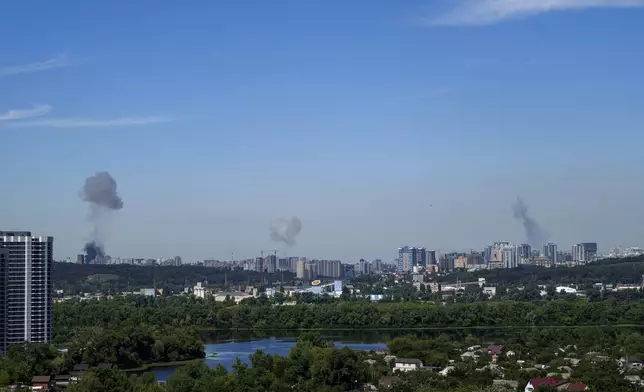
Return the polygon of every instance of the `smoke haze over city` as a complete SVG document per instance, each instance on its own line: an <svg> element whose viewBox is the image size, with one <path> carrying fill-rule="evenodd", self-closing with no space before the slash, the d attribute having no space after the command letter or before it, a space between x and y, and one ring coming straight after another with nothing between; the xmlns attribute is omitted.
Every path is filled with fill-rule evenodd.
<svg viewBox="0 0 644 392"><path fill-rule="evenodd" d="M76 2L38 2L28 0L13 3L11 13L0 13L0 35L22 38L0 42L0 162L6 170L0 181L0 219L4 228L32 230L56 237L56 258L75 257L89 241L104 247L107 254L128 257L182 257L186 260L245 258L273 248L283 255L349 260L394 259L399 245L424 246L441 252L476 250L501 239L514 243L556 241L562 249L583 241L598 242L601 247L642 244L644 181L643 133L644 55L632 37L644 35L644 9L637 7L608 8L598 1L588 8L554 0L547 10L532 3L502 10L503 2L438 2L414 0L407 2L340 1L255 3L249 7L232 2L210 2L202 7L186 7L177 2L156 2L152 13L143 3L101 2L87 8ZM97 226L87 218L89 205L75 196L84 179L99 169L118 181L118 199L99 199L110 217L108 236L92 234ZM294 216L301 226L278 225L271 231L271 221ZM512 209L520 194L526 208Z"/></svg>

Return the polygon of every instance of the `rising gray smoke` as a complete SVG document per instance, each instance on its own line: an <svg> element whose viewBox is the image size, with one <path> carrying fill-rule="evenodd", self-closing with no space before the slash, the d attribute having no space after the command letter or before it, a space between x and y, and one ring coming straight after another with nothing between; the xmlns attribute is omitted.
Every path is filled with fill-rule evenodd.
<svg viewBox="0 0 644 392"><path fill-rule="evenodd" d="M99 172L94 175L87 178L83 187L79 193L79 195L85 202L89 203L90 207L88 218L93 227L90 235L91 239L85 244L84 249L86 256L86 263L91 263L96 261L97 257L104 257L105 253L104 246L104 239L105 223L106 214L114 210L119 210L123 208L123 202L117 191L117 184L113 177L107 172Z"/></svg>
<svg viewBox="0 0 644 392"><path fill-rule="evenodd" d="M292 246L296 244L296 237L300 232L302 228L302 223L298 217L292 217L290 218L278 218L271 222L270 227L270 236L273 241L282 242L289 246Z"/></svg>
<svg viewBox="0 0 644 392"><path fill-rule="evenodd" d="M527 243L534 247L541 247L547 240L548 235L542 228L535 219L530 216L528 212L528 208L523 199L519 196L513 206L512 205L514 217L516 220L520 221L524 229Z"/></svg>

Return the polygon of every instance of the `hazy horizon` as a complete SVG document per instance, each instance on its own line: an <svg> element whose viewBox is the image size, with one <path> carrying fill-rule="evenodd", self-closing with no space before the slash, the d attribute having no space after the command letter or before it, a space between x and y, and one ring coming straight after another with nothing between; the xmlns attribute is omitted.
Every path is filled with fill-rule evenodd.
<svg viewBox="0 0 644 392"><path fill-rule="evenodd" d="M615 245L644 245L640 222L644 222L644 158L640 150L644 137L644 56L635 37L644 35L644 1L589 1L509 2L478 0L385 2L361 1L205 2L186 3L132 2L40 2L25 0L0 13L0 36L21 38L0 41L0 188L0 230L20 229L55 237L55 258L74 257L93 236L88 204L78 196L87 177L106 170L115 180L124 206L101 217L100 230L108 255L153 258L181 255L185 260L252 258L262 250L277 249L283 254L356 262L359 258L393 260L400 245L421 246L442 251L479 249L499 239L520 243L527 241L522 224L513 217L513 204L520 195L547 237L567 251L576 242L597 242L602 252ZM271 221L298 216L302 226L293 246L271 240Z"/></svg>

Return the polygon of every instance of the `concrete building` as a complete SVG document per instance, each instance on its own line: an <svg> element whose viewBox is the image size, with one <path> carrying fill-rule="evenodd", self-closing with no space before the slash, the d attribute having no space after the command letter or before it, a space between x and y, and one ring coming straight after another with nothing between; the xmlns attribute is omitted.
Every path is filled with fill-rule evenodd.
<svg viewBox="0 0 644 392"><path fill-rule="evenodd" d="M317 274L319 276L335 278L339 278L342 277L342 271L343 273L342 264L340 260L315 260L314 262L316 266Z"/></svg>
<svg viewBox="0 0 644 392"><path fill-rule="evenodd" d="M413 247L405 246L398 249L398 257L397 261L398 265L397 271L401 273L413 273L413 267L417 265L426 268L431 265L437 265L436 255L436 251L432 250L427 250L423 247Z"/></svg>
<svg viewBox="0 0 644 392"><path fill-rule="evenodd" d="M381 273L383 268L383 264L381 259L376 259L371 262L371 272L377 274Z"/></svg>
<svg viewBox="0 0 644 392"><path fill-rule="evenodd" d="M421 360L413 358L396 358L394 364L393 372L405 372L419 370L424 366Z"/></svg>
<svg viewBox="0 0 644 392"><path fill-rule="evenodd" d="M413 270L415 256L416 252L416 248L406 246L398 249L398 273L411 273Z"/></svg>
<svg viewBox="0 0 644 392"><path fill-rule="evenodd" d="M530 245L528 244L522 244L517 246L517 255L519 262L520 263L521 263L525 260L530 259L532 256L532 250Z"/></svg>
<svg viewBox="0 0 644 392"><path fill-rule="evenodd" d="M492 246L490 258L489 262L492 262L503 263L503 257L506 247L510 246L510 243L507 241L497 241L499 242L495 242Z"/></svg>
<svg viewBox="0 0 644 392"><path fill-rule="evenodd" d="M355 266L354 264L344 264L342 265L343 269L343 276L349 278L356 277Z"/></svg>
<svg viewBox="0 0 644 392"><path fill-rule="evenodd" d="M296 276L298 279L306 281L314 279L317 275L315 266L313 263L302 260L297 261Z"/></svg>
<svg viewBox="0 0 644 392"><path fill-rule="evenodd" d="M426 261L427 265L437 265L436 251L434 250L426 250Z"/></svg>
<svg viewBox="0 0 644 392"><path fill-rule="evenodd" d="M243 300L243 299L252 298L252 295L242 292L219 292L214 294L214 297L215 301L219 302L224 301L227 299L233 300L236 304L237 303Z"/></svg>
<svg viewBox="0 0 644 392"><path fill-rule="evenodd" d="M0 247L5 247L4 278L5 283L0 308L6 309L5 322L0 325L4 330L6 345L26 342L50 342L52 335L52 288L51 271L53 260L53 237L45 237L33 236L27 231L0 231Z"/></svg>
<svg viewBox="0 0 644 392"><path fill-rule="evenodd" d="M197 282L196 286L193 287L193 293L195 297L200 298L205 298L206 296L206 289L202 284L202 282Z"/></svg>
<svg viewBox="0 0 644 392"><path fill-rule="evenodd" d="M76 259L76 263L81 265L85 263L84 262L85 256L82 254L78 254Z"/></svg>
<svg viewBox="0 0 644 392"><path fill-rule="evenodd" d="M273 254L274 255L269 255L264 258L264 270L269 273L273 273L277 272L277 265L278 259L277 261L277 256Z"/></svg>
<svg viewBox="0 0 644 392"><path fill-rule="evenodd" d="M255 269L253 269L257 272L264 272L265 268L264 267L264 259L261 257L257 257L255 260Z"/></svg>
<svg viewBox="0 0 644 392"><path fill-rule="evenodd" d="M594 261L596 259L597 251L597 243L580 243L572 246L572 261L582 263L586 263Z"/></svg>
<svg viewBox="0 0 644 392"><path fill-rule="evenodd" d="M428 266L427 254L427 250L423 247L417 247L419 248L415 248L415 252L414 265L418 265L424 267Z"/></svg>
<svg viewBox="0 0 644 392"><path fill-rule="evenodd" d="M519 264L519 260L518 251L517 247L511 245L507 245L503 250L503 264L504 268L516 268Z"/></svg>
<svg viewBox="0 0 644 392"><path fill-rule="evenodd" d="M455 264L456 260L461 254L462 253L452 252L451 253L447 253L440 256L439 263L439 267L441 271L446 272L453 271L455 268Z"/></svg>
<svg viewBox="0 0 644 392"><path fill-rule="evenodd" d="M7 307L8 303L6 298L7 294L8 266L8 258L9 254L7 248L0 246L0 354L6 352L6 330L5 326L7 322Z"/></svg>
<svg viewBox="0 0 644 392"><path fill-rule="evenodd" d="M364 259L360 259L358 264L357 273L357 274L362 275L368 275L370 272L370 263L368 262Z"/></svg>
<svg viewBox="0 0 644 392"><path fill-rule="evenodd" d="M543 246L543 252L542 256L548 258L552 264L556 264L558 261L558 257L557 244L552 242L549 242Z"/></svg>

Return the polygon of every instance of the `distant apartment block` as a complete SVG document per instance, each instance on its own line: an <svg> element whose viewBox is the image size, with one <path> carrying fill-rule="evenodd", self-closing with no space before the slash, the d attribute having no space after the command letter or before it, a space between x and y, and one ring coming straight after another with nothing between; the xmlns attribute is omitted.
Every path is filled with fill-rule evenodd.
<svg viewBox="0 0 644 392"><path fill-rule="evenodd" d="M528 244L522 244L517 246L517 256L519 260L519 264L520 263L532 257L532 250L530 245Z"/></svg>
<svg viewBox="0 0 644 392"><path fill-rule="evenodd" d="M428 251L423 247L413 247L405 246L398 249L398 257L397 261L398 265L397 271L401 273L413 273L413 266L419 266L426 267L432 264L432 260L436 265L435 251Z"/></svg>
<svg viewBox="0 0 644 392"><path fill-rule="evenodd" d="M577 262L583 263L587 263L595 260L597 253L597 243L580 243L572 246L572 261Z"/></svg>
<svg viewBox="0 0 644 392"><path fill-rule="evenodd" d="M7 328L5 328L7 321L7 309L8 305L7 298L8 268L8 261L9 253L7 248L0 245L0 353L6 352L7 340L6 333L7 335Z"/></svg>
<svg viewBox="0 0 644 392"><path fill-rule="evenodd" d="M502 259L504 268L514 268L518 267L519 263L518 247L512 246L513 245L508 245L503 248L503 254Z"/></svg>
<svg viewBox="0 0 644 392"><path fill-rule="evenodd" d="M543 246L543 252L542 256L549 259L552 264L554 264L558 263L558 253L557 244L552 242L549 242Z"/></svg>
<svg viewBox="0 0 644 392"><path fill-rule="evenodd" d="M6 309L3 322L0 326L4 331L6 345L24 342L50 342L52 334L52 287L51 271L53 260L53 237L45 237L33 236L27 231L0 231L0 247L4 247L4 276L1 283L4 287L0 296L0 309Z"/></svg>
<svg viewBox="0 0 644 392"><path fill-rule="evenodd" d="M431 265L435 265L437 264L436 251L434 250L428 250L424 253L426 253L426 265L424 266Z"/></svg>
<svg viewBox="0 0 644 392"><path fill-rule="evenodd" d="M277 265L278 261L277 256L273 254L274 255L269 255L264 258L264 271L269 273L273 273L277 272Z"/></svg>

